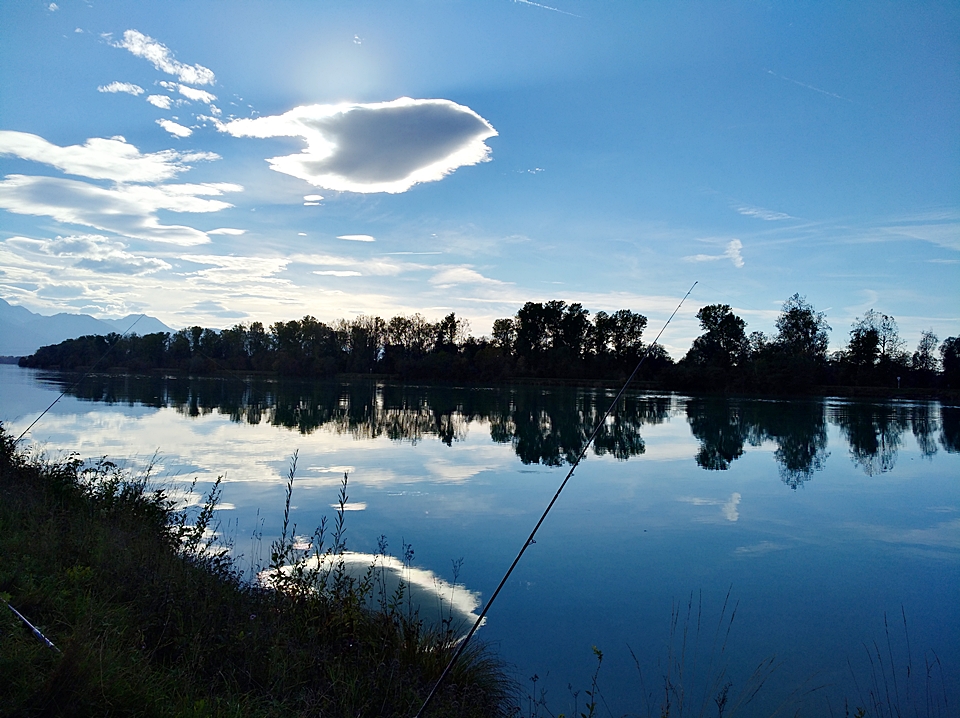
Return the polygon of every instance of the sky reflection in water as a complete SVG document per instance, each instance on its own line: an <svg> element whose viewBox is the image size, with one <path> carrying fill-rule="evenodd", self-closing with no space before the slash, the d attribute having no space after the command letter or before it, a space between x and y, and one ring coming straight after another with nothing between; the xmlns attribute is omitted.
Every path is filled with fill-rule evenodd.
<svg viewBox="0 0 960 718"><path fill-rule="evenodd" d="M567 682L586 688L594 644L605 650L603 693L623 711L643 712L639 679L627 646L641 659L647 691L660 680L656 661L665 659L672 606L703 596L704 626L717 619L728 588L739 605L727 658L736 684L763 658L775 654L784 665L762 694L771 707L803 683L828 684L817 696L854 695L847 658L863 680L869 664L863 645L884 642L883 618L907 615L913 663L921 666L923 651L934 650L947 667L947 689L955 700L960 688L960 409L933 402L757 401L634 394L622 401L504 591L481 632L523 676L538 674L554 699L554 711L566 710ZM282 517L284 475L293 451L300 450L292 517L307 534L329 513L344 472L350 473L347 545L356 552L376 554L378 536L415 546L415 566L450 581L451 561L464 557L460 581L483 597L489 595L614 393L561 387L464 389L326 383L110 377L90 377L32 430L30 438L53 449L121 459L135 469L160 449L159 475L170 481L198 480L198 488L225 475L222 529L247 567L261 562ZM0 420L18 434L71 379L0 366ZM894 655L907 655L902 629L892 636Z"/></svg>

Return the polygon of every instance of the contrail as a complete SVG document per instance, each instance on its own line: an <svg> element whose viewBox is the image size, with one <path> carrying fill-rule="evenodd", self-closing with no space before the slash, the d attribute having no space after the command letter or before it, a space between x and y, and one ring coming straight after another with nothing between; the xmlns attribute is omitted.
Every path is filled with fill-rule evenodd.
<svg viewBox="0 0 960 718"><path fill-rule="evenodd" d="M550 6L528 0L513 0L513 2L527 5L543 9L552 11L574 17L580 18L581 16Z"/></svg>
<svg viewBox="0 0 960 718"><path fill-rule="evenodd" d="M791 78L777 74L771 70L767 69L766 72L780 79L791 82L807 89L848 102L852 102L852 100L839 95Z"/></svg>

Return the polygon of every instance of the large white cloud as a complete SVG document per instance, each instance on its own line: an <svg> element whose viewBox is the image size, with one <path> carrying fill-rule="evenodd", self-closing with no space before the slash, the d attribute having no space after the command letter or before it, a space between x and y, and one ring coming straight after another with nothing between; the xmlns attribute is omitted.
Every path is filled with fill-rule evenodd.
<svg viewBox="0 0 960 718"><path fill-rule="evenodd" d="M186 162L219 159L218 155L208 152L181 153L171 150L142 154L122 137L104 138L89 138L84 145L58 146L36 135L23 132L0 130L0 155L10 155L52 166L66 173L90 178L126 182L146 183L167 180L188 169Z"/></svg>
<svg viewBox="0 0 960 718"><path fill-rule="evenodd" d="M404 97L391 102L363 104L313 105L298 107L281 115L236 120L220 125L220 129L238 137L300 137L307 146L301 153L267 159L271 168L327 189L365 193L380 192L401 193L418 183L438 180L459 167L487 161L490 151L485 140L498 134L488 121L467 107L442 99L418 100Z"/></svg>
<svg viewBox="0 0 960 718"><path fill-rule="evenodd" d="M134 55L145 59L152 63L156 69L176 77L182 82L194 85L206 85L215 83L215 75L211 70L198 64L194 65L188 65L175 60L171 51L166 46L150 37L132 29L125 32L122 41L118 42L116 46L127 50Z"/></svg>
<svg viewBox="0 0 960 718"><path fill-rule="evenodd" d="M79 181L48 177L9 175L0 184L0 208L19 214L49 216L60 222L85 226L129 237L181 245L195 245L211 241L206 233L188 226L161 224L155 212L161 209L176 212L206 213L219 211L233 206L227 202L209 197L242 190L241 186L224 183L186 184L147 186L141 185L119 185L113 188L105 188Z"/></svg>

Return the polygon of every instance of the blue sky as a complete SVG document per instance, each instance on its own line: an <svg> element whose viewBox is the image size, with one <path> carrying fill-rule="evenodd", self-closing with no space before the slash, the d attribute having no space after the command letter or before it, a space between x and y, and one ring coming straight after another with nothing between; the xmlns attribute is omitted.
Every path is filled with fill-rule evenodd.
<svg viewBox="0 0 960 718"><path fill-rule="evenodd" d="M463 315L478 336L530 299L578 301L591 311L629 308L648 315L654 333L695 279L700 284L662 341L678 359L699 332L694 313L706 303L730 303L751 329L771 332L781 302L797 291L828 315L833 349L845 343L852 320L872 308L895 317L911 349L925 328L943 337L960 335L960 7L955 3L741 3L529 2L62 2L0 4L0 297L42 313L69 311L111 317L146 311L174 327L314 317L326 321L363 314Z"/></svg>

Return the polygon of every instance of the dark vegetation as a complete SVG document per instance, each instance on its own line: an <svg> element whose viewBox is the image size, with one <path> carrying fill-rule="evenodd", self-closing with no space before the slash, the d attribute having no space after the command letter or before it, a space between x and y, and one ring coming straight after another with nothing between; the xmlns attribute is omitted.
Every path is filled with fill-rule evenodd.
<svg viewBox="0 0 960 718"><path fill-rule="evenodd" d="M825 316L797 294L784 303L772 338L760 332L746 333L747 323L724 304L705 305L697 314L703 331L680 362L675 362L660 345L643 343L648 318L629 309L591 314L579 304L556 300L543 303L527 302L513 317L495 320L491 337L473 338L465 321L452 313L434 324L418 314L383 319L365 316L328 325L310 316L265 327L259 322L217 330L195 326L169 334L85 336L42 348L19 362L21 366L75 370L95 366L140 371L169 370L201 374L222 371L275 373L286 376L327 377L342 373L388 375L407 380L491 382L516 379L623 380L645 354L646 358L638 378L668 389L783 394L816 392L826 387L877 388L914 388L956 392L960 385L960 338L950 337L941 344L931 330L924 333L914 353L906 351L893 318L871 310L852 324L846 349L828 355L828 326Z"/></svg>
<svg viewBox="0 0 960 718"><path fill-rule="evenodd" d="M0 716L380 716L413 715L450 656L451 630L425 628L403 600L402 588L370 610L369 596L376 591L376 573L358 581L337 568L337 556L345 550L342 509L330 537L321 526L310 550L298 549L288 528L272 547L269 569L299 566L276 582L278 590L243 580L227 551L209 538L215 526L216 487L193 520L146 476L130 477L105 460L86 465L73 456L57 461L35 460L15 450L13 439L0 428L0 660ZM430 716L493 716L505 714L507 684L500 667L482 648L472 648L438 696ZM5 605L8 601L56 645L55 649L38 640ZM306 554L333 557L325 573L307 568ZM345 481L340 504L347 502Z"/></svg>

